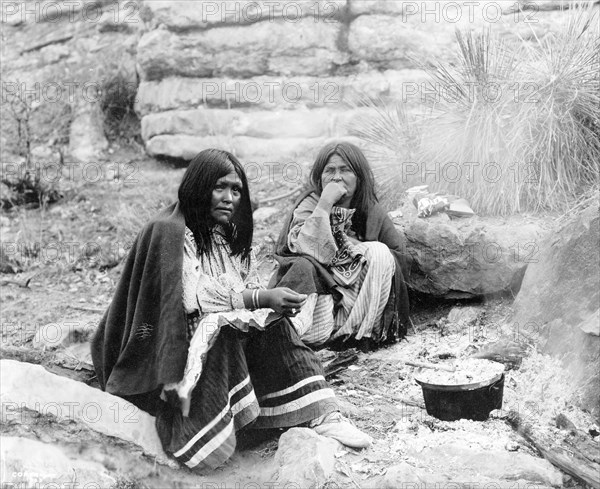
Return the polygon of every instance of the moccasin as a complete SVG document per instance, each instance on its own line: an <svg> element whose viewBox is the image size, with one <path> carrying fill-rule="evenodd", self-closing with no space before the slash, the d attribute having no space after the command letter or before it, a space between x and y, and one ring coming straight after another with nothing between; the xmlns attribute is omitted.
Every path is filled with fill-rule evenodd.
<svg viewBox="0 0 600 489"><path fill-rule="evenodd" d="M372 442L372 438L355 427L348 419L343 416L340 412L336 411L327 415L322 423L312 428L319 434L334 439L351 448L367 448Z"/></svg>

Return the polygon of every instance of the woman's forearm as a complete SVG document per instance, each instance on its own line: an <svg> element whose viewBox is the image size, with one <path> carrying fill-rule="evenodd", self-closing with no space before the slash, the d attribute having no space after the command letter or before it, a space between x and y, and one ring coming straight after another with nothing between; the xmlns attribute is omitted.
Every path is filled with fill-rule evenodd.
<svg viewBox="0 0 600 489"><path fill-rule="evenodd" d="M332 234L329 215L331 213L326 211L325 207L317 206L309 216L303 222L299 222L292 226L288 239L288 246L292 252L311 256L319 262L325 265L330 264L338 249Z"/></svg>
<svg viewBox="0 0 600 489"><path fill-rule="evenodd" d="M267 290L253 288L255 289L245 289L241 294L243 301L245 309L252 310L269 307L268 292Z"/></svg>
<svg viewBox="0 0 600 489"><path fill-rule="evenodd" d="M334 205L326 199L320 198L313 212L314 216L316 211L318 216L322 214L320 213L325 213L328 217L331 213Z"/></svg>

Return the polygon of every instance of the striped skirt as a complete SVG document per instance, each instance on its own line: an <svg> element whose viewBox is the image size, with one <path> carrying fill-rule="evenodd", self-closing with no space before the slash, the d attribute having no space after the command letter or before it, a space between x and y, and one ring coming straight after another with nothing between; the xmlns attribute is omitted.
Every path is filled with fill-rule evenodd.
<svg viewBox="0 0 600 489"><path fill-rule="evenodd" d="M380 340L383 313L389 297L396 265L393 255L385 244L378 242L361 242L354 247L363 254L367 261L356 281L348 287L336 287L343 297L335 309L333 295L324 295L310 294L299 315L291 320L304 343L313 346L319 346L330 340L342 337L353 337L358 340L364 337L371 338L376 341Z"/></svg>
<svg viewBox="0 0 600 489"><path fill-rule="evenodd" d="M201 470L218 467L231 457L236 447L236 432L244 428L275 428L296 426L338 409L334 394L324 378L321 365L311 349L305 346L288 320L283 319L260 331L254 330L244 333L227 326L222 328L214 344L207 354L204 370L192 394L189 416L184 418L180 408L175 407L176 401L161 404L157 417L156 425L163 447L180 462L193 469Z"/></svg>

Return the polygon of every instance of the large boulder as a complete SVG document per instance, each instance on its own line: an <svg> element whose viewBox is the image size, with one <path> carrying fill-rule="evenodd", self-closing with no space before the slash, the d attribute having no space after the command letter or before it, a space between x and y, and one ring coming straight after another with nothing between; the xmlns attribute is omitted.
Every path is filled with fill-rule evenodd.
<svg viewBox="0 0 600 489"><path fill-rule="evenodd" d="M50 373L41 366L10 360L0 360L0 383L1 387L2 423L28 418L21 410L26 409L45 415L53 415L58 419L80 423L101 434L114 437L135 445L160 462L171 465L174 463L164 452L155 427L155 418L123 399L86 385L80 382Z"/></svg>
<svg viewBox="0 0 600 489"><path fill-rule="evenodd" d="M320 0L300 1L284 0L275 2L268 0L237 0L233 2L216 2L208 0L198 0L194 2L183 0L154 0L145 3L142 9L143 17L154 26L163 26L174 31L178 31L207 28L220 25L244 25L262 21L271 21L279 19L293 24L303 17L309 17L315 20L339 18L348 0Z"/></svg>
<svg viewBox="0 0 600 489"><path fill-rule="evenodd" d="M2 14L2 23L12 26L17 26L28 24L48 25L52 26L61 21L70 22L71 24L75 21L85 20L89 23L97 22L103 12L108 11L114 13L115 7L109 5L114 2L111 0L82 0L76 1L59 0L50 2L44 2L34 8L27 6L25 1L16 1L4 6Z"/></svg>
<svg viewBox="0 0 600 489"><path fill-rule="evenodd" d="M200 108L196 110L186 110L168 111L150 114L142 118L141 125L142 138L145 142L157 135L171 135L175 134L188 135L199 137L222 134L228 134L231 130L231 126L242 116L241 112L236 110L216 109L208 109Z"/></svg>
<svg viewBox="0 0 600 489"><path fill-rule="evenodd" d="M335 453L341 449L342 445L333 439L324 437L309 428L292 428L280 436L277 452L275 456L275 462L278 468L271 481L277 487L290 487L313 488L320 487L335 474Z"/></svg>
<svg viewBox="0 0 600 489"><path fill-rule="evenodd" d="M443 213L426 218L417 218L415 207L410 203L406 203L399 213L392 212L392 217L406 237L408 251L413 258L413 268L408 281L410 287L419 292L442 298L463 299L518 290L528 264L538 259L538 253L542 237L547 233L542 220L517 216L506 218L495 218L489 217L451 218Z"/></svg>
<svg viewBox="0 0 600 489"><path fill-rule="evenodd" d="M136 110L141 116L154 112L178 109L193 109L203 106L224 108L226 109L244 107L263 109L309 107L341 102L342 80L338 77L329 77L325 78L305 76L296 76L292 78L273 76L259 76L248 79L236 77L193 78L172 76L159 80L141 82L136 100Z"/></svg>
<svg viewBox="0 0 600 489"><path fill-rule="evenodd" d="M217 147L227 150L246 160L253 157L265 158L269 161L276 159L288 158L294 160L300 156L304 158L312 158L328 139L322 137L318 138L281 138L269 139L245 136L231 137L224 135L204 136L200 137L187 135L158 135L148 140L146 150L151 156L168 157L186 160L191 160L198 152L208 148Z"/></svg>
<svg viewBox="0 0 600 489"><path fill-rule="evenodd" d="M597 206L591 206L584 212L572 218L559 230L540 243L540 250L524 277L521 289L514 303L516 322L535 322L541 327L546 327L549 338L548 348L553 349L556 343L560 343L582 332L580 326L587 325L586 335L600 336L600 324L593 331L586 322L589 317L597 314L600 303L600 232L599 228L600 212Z"/></svg>
<svg viewBox="0 0 600 489"><path fill-rule="evenodd" d="M355 16L367 14L379 14L396 15L400 16L404 14L406 10L406 2L395 0L371 0L367 1L363 0L349 0L349 11L352 16Z"/></svg>
<svg viewBox="0 0 600 489"><path fill-rule="evenodd" d="M376 15L363 15L351 22L348 35L348 49L354 58L364 60L381 69L395 69L416 68L415 59L423 59L437 57L448 58L454 49L453 37L455 32L450 25L438 23L433 30L422 22L412 20L408 23L406 16Z"/></svg>
<svg viewBox="0 0 600 489"><path fill-rule="evenodd" d="M323 76L331 74L336 64L343 64L346 58L337 48L337 41L341 27L338 23L315 22L308 18L301 18L294 24L279 20L257 23L246 26L225 26L203 31L194 31L181 35L161 28L148 32L139 40L137 58L141 77L145 80L155 80L171 76L203 77L226 76L246 78L261 75L306 75ZM289 35L292 28L295 35Z"/></svg>
<svg viewBox="0 0 600 489"><path fill-rule="evenodd" d="M338 111L325 109L286 111L260 111L244 112L237 110L215 109L206 109L202 108L197 110L172 111L150 114L142 119L142 136L145 141L155 136L165 134L185 134L195 136L223 135L256 137L268 139L279 138L313 138L333 135L333 130Z"/></svg>
<svg viewBox="0 0 600 489"><path fill-rule="evenodd" d="M386 68L398 69L416 67L419 61L452 61L458 48L455 42L455 30L480 32L489 29L493 35L512 40L529 40L534 42L556 30L561 23L567 22L569 17L560 11L543 12L538 9L538 4L526 11L516 8L516 2L483 1L479 2L458 2L446 0L431 2L419 2L387 0L352 0L349 9L352 16L359 15L350 22L348 37L348 48L353 60L362 60L379 69Z"/></svg>
<svg viewBox="0 0 600 489"><path fill-rule="evenodd" d="M580 381L587 386L583 400L584 406L600 417L598 366L600 359L600 211L597 204L570 219L556 232L543 241L535 261L528 268L515 303L514 327L545 352L566 358L566 366L572 371L574 381Z"/></svg>
<svg viewBox="0 0 600 489"><path fill-rule="evenodd" d="M430 3L422 2L391 0L349 0L349 13L354 16L367 14L382 14L400 16L407 18L414 18L424 21L443 20L449 23L459 24L471 21L472 23L478 20L497 21L499 15L511 14L519 10L518 2L498 2L494 0L485 0L476 2L447 0L439 0ZM558 0L549 0L555 3L565 3ZM526 0L520 0L522 4L530 3ZM542 3L537 1L536 7Z"/></svg>
<svg viewBox="0 0 600 489"><path fill-rule="evenodd" d="M210 136L200 137L185 135L160 135L150 139L146 143L146 151L150 156L159 157L166 157L185 160L189 161L202 150L210 148L219 148L230 151L233 149L231 143L226 136Z"/></svg>
<svg viewBox="0 0 600 489"><path fill-rule="evenodd" d="M309 109L322 107L339 108L361 96L368 96L375 98L402 100L408 102L419 102L421 93L419 89L426 77L423 71L408 69L361 73L345 77L337 76L318 77L308 76L295 76L291 78L271 76L260 76L249 79L237 78L204 78L170 77L153 81L144 81L140 84L136 99L136 110L140 116L162 111L194 109L205 107L230 109L245 108L262 110L285 109Z"/></svg>

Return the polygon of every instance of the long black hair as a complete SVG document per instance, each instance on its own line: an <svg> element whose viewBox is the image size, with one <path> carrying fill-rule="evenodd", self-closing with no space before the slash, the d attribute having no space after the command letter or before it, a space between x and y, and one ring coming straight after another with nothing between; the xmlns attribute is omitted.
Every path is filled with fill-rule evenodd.
<svg viewBox="0 0 600 489"><path fill-rule="evenodd" d="M350 204L350 208L355 208L356 210L353 220L352 227L359 237L364 237L366 232L366 222L369 206L378 201L375 190L375 180L371 167L363 153L356 145L348 142L333 142L324 146L319 152L313 165L309 178L312 185L316 192L320 195L323 189L321 182L321 178L325 167L332 156L337 155L347 164L351 167L357 178L357 188Z"/></svg>
<svg viewBox="0 0 600 489"><path fill-rule="evenodd" d="M224 226L225 234L231 248L233 255L242 255L242 259L247 260L250 255L253 233L253 224L251 204L247 178L244 170L239 160L232 154L226 151L215 149L208 149L200 152L191 161L183 177L178 190L178 197L181 209L187 226L193 233L199 253L204 254L211 251L211 231L214 225L210 215L212 193L217 181L234 170L242 182L241 197L239 205L228 225Z"/></svg>

